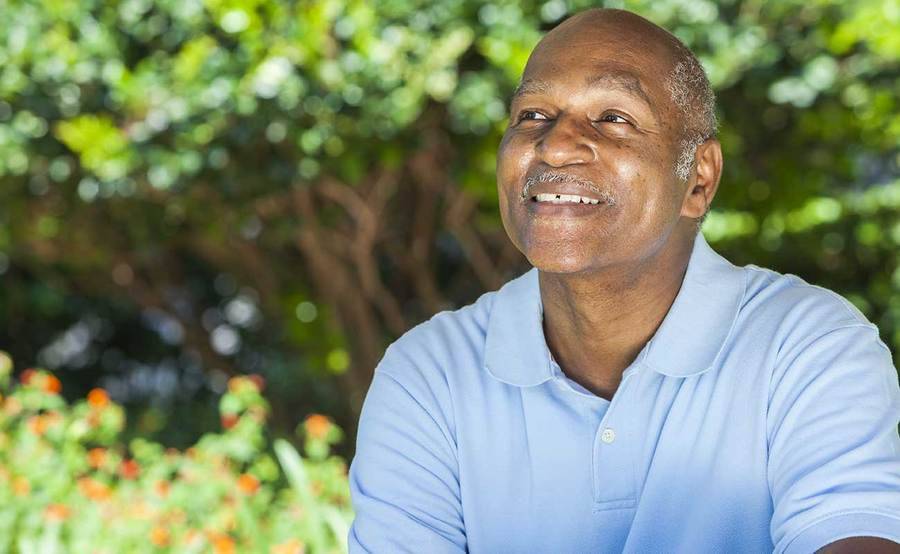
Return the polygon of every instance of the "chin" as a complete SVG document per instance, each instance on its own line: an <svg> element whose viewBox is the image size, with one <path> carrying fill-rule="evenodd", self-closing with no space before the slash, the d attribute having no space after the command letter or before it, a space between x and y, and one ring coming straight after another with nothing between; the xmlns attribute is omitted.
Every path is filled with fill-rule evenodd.
<svg viewBox="0 0 900 554"><path fill-rule="evenodd" d="M565 255L561 253L562 248L556 247L551 247L547 248L535 249L524 254L532 265L542 272L560 274L576 274L590 271L591 267L591 261L586 259L582 256L576 255Z"/></svg>

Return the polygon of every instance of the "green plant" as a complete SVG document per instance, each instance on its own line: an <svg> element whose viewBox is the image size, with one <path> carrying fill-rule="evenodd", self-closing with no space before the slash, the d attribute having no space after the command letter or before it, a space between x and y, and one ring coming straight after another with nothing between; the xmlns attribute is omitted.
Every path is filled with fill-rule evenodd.
<svg viewBox="0 0 900 554"><path fill-rule="evenodd" d="M313 414L297 427L309 455L301 456L288 440L268 437L265 426L269 406L261 393L265 383L257 375L231 378L218 406L224 431L206 434L194 445L181 452L141 438L132 439L127 446L118 441L125 422L124 411L99 387L70 406L60 395L61 383L53 374L40 369L26 368L11 387L12 359L0 351L0 516L0 552L40 553L87 552L97 553L144 552L258 552L285 554L344 552L351 515L345 461L330 454L330 448L343 434L325 415Z"/></svg>

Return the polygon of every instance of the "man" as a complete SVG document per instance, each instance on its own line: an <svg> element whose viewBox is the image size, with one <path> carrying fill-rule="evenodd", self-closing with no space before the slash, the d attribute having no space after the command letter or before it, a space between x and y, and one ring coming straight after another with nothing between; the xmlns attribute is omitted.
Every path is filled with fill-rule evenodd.
<svg viewBox="0 0 900 554"><path fill-rule="evenodd" d="M511 105L510 122L499 149L497 175L501 214L507 234L535 268L460 310L443 312L405 334L385 351L364 404L349 478L356 517L348 536L350 552L480 553L519 552L900 552L900 388L890 355L875 326L838 294L759 266L736 267L712 250L697 230L717 190L723 159L715 133L714 98L697 59L669 33L633 13L592 9L568 19L546 35L532 53Z"/></svg>

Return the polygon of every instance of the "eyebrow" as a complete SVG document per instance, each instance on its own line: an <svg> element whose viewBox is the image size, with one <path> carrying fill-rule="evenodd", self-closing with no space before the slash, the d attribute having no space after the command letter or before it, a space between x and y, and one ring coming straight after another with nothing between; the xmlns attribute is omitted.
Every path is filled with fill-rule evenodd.
<svg viewBox="0 0 900 554"><path fill-rule="evenodd" d="M585 78L585 85L592 88L597 87L612 90L618 90L643 101L658 119L657 111L654 104L636 76L630 73L616 72L590 75ZM534 94L549 94L554 88L550 82L524 78L515 90L511 99L511 104L517 97Z"/></svg>

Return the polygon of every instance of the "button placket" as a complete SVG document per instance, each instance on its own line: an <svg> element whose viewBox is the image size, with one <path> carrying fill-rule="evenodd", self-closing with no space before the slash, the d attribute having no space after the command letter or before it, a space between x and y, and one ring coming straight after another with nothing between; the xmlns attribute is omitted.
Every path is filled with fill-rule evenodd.
<svg viewBox="0 0 900 554"><path fill-rule="evenodd" d="M594 511L633 507L635 502L635 488L633 462L630 458L634 445L628 445L627 435L621 425L617 424L617 406L623 402L622 398L628 396L631 389L631 372L623 379L596 431L593 449L592 464Z"/></svg>

